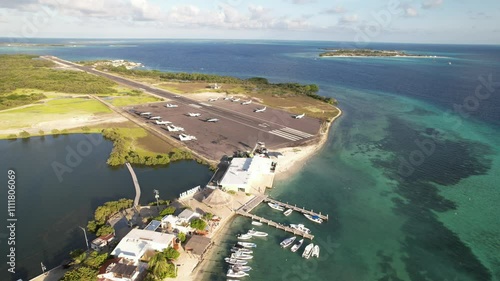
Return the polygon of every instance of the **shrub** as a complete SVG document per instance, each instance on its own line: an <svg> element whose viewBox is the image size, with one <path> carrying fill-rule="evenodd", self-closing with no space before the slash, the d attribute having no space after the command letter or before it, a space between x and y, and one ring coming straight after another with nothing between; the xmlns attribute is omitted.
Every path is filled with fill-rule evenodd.
<svg viewBox="0 0 500 281"><path fill-rule="evenodd" d="M30 135L27 131L23 131L18 135L22 138L29 138L30 136Z"/></svg>

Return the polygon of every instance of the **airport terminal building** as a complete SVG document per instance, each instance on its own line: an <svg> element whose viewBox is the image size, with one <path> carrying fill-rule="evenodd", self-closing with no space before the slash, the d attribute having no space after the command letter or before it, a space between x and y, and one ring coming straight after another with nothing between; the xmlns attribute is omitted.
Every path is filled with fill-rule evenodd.
<svg viewBox="0 0 500 281"><path fill-rule="evenodd" d="M247 193L263 193L266 188L272 188L274 177L275 164L270 158L256 156L252 158L233 158L223 177L218 184L218 187L225 191L241 191Z"/></svg>

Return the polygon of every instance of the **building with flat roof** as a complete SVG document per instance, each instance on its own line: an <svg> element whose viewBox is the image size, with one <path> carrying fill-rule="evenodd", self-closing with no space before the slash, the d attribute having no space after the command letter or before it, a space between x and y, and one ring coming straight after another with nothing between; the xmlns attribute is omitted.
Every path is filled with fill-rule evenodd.
<svg viewBox="0 0 500 281"><path fill-rule="evenodd" d="M128 260L136 264L139 262L148 251L162 251L167 248L173 246L173 242L176 237L175 235L171 234L156 232L148 230L132 229L119 243L110 255Z"/></svg>
<svg viewBox="0 0 500 281"><path fill-rule="evenodd" d="M224 190L242 191L246 193L259 193L264 191L266 187L272 187L272 182L274 178L273 161L268 158L256 156L252 158L233 158L226 172L219 183L219 187ZM270 179L266 181L262 181L263 178Z"/></svg>
<svg viewBox="0 0 500 281"><path fill-rule="evenodd" d="M191 253L199 258L201 258L211 243L211 239L203 236L197 235L193 235L187 242L185 246L185 250L191 252Z"/></svg>
<svg viewBox="0 0 500 281"><path fill-rule="evenodd" d="M161 223L160 221L156 220L152 220L144 229L144 230L155 231L160 227Z"/></svg>

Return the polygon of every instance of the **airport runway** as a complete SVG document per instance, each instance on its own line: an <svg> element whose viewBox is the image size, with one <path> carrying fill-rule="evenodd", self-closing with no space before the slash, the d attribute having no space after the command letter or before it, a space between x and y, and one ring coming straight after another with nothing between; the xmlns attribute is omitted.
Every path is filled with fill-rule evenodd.
<svg viewBox="0 0 500 281"><path fill-rule="evenodd" d="M268 108L262 112L254 112L265 106L253 102L247 105L243 105L243 100L237 102L221 99L212 102L206 101L201 102L196 100L124 78L56 58L50 57L50 59L62 64L76 68L97 75L102 76L129 87L143 90L171 100L164 103L156 103L125 108L136 118L142 119L151 126L159 126L163 128L167 136L179 140L179 134L183 133L195 136L197 140L183 142L190 148L216 161L224 155L230 155L235 151L240 150L244 151L251 150L257 142L264 142L269 149L291 146L298 146L317 137L321 125L320 120L306 116L301 119L295 119L292 114L278 109ZM136 111L143 112L151 112L151 116L160 116L162 120L171 122L176 126L184 128L184 132L168 132L166 125L157 125L151 120L132 113ZM189 117L188 112L195 113L201 113L200 117ZM179 106L174 108L164 107L168 103ZM205 122L210 118L217 118L218 122Z"/></svg>

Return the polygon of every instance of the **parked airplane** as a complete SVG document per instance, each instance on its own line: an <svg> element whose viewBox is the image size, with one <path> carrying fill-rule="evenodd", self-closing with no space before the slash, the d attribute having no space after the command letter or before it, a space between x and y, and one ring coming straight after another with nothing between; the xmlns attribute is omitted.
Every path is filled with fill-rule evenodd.
<svg viewBox="0 0 500 281"><path fill-rule="evenodd" d="M205 120L207 122L217 122L220 120L216 118L210 118Z"/></svg>
<svg viewBox="0 0 500 281"><path fill-rule="evenodd" d="M139 114L142 116L151 115L151 112L144 112Z"/></svg>
<svg viewBox="0 0 500 281"><path fill-rule="evenodd" d="M176 125L168 125L167 128L167 130L173 132L180 131L184 131L184 128L175 126Z"/></svg>
<svg viewBox="0 0 500 281"><path fill-rule="evenodd" d="M254 112L262 112L266 110L267 108L268 107L264 107L260 109L255 109Z"/></svg>
<svg viewBox="0 0 500 281"><path fill-rule="evenodd" d="M298 115L292 116L296 119L300 119L304 117L305 115L305 113L304 113L300 115Z"/></svg>
<svg viewBox="0 0 500 281"><path fill-rule="evenodd" d="M229 100L233 99L233 96L227 96L229 97L225 97L224 100Z"/></svg>
<svg viewBox="0 0 500 281"><path fill-rule="evenodd" d="M179 134L179 139L182 141L196 140L198 139L194 136L185 134Z"/></svg>
<svg viewBox="0 0 500 281"><path fill-rule="evenodd" d="M198 117L202 115L199 113L188 113L188 116L193 117Z"/></svg>
<svg viewBox="0 0 500 281"><path fill-rule="evenodd" d="M158 125L163 125L170 124L173 122L167 121L161 121L157 120L154 122Z"/></svg>
<svg viewBox="0 0 500 281"><path fill-rule="evenodd" d="M248 101L243 102L240 104L244 105L247 105L252 103L252 100L250 100Z"/></svg>
<svg viewBox="0 0 500 281"><path fill-rule="evenodd" d="M149 117L150 120L160 120L161 118L161 116L152 116L154 117Z"/></svg>
<svg viewBox="0 0 500 281"><path fill-rule="evenodd" d="M174 108L178 107L178 105L172 104L167 103L165 106L165 107L170 108Z"/></svg>
<svg viewBox="0 0 500 281"><path fill-rule="evenodd" d="M211 98L207 101L212 102L217 101L219 98Z"/></svg>
<svg viewBox="0 0 500 281"><path fill-rule="evenodd" d="M236 102L240 101L240 98L236 98L231 100L233 101L231 102Z"/></svg>

